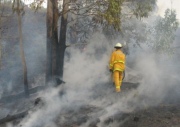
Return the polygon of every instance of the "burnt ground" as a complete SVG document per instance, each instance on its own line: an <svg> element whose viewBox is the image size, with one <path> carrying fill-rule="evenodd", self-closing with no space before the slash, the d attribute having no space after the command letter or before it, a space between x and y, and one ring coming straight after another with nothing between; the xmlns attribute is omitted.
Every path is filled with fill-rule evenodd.
<svg viewBox="0 0 180 127"><path fill-rule="evenodd" d="M84 122L85 123L88 121L90 121L87 126L90 127L97 127L101 125L101 126L114 127L180 127L180 110L178 105L161 105L163 106L159 106L142 110L130 113L118 113L115 115L103 121L101 121L98 119L89 118L88 113L93 112L94 109L96 111L94 108L95 107L87 107L87 106L82 108L77 112L73 112L60 116L65 118L64 122L60 122L58 123L59 127L78 127L81 125L82 127ZM61 119L63 118L58 118Z"/></svg>
<svg viewBox="0 0 180 127"><path fill-rule="evenodd" d="M146 109L139 111L137 111L127 117L127 119L122 125L122 127L180 127L180 105L162 105L155 107Z"/></svg>
<svg viewBox="0 0 180 127"><path fill-rule="evenodd" d="M138 107L135 111L131 112L117 112L117 114L110 116L103 120L98 119L100 118L95 118L90 115L94 112L101 112L103 115L104 109L92 106L84 106L79 109L80 110L73 111L75 112L71 111L67 113L61 114L59 118L57 120L58 126L67 127L80 127L78 126L84 127L82 126L89 127L180 127L180 103L178 102L168 103L170 102L164 102L156 106L151 107L145 106L139 110ZM122 88L122 95L126 95L124 93L131 90L138 88L138 84L134 84L126 82L125 82ZM62 121L63 118L63 123Z"/></svg>
<svg viewBox="0 0 180 127"><path fill-rule="evenodd" d="M53 120L56 124L59 127L113 127L180 127L180 105L177 101L177 103L162 103L159 105L152 107L144 107L140 109L137 109L132 112L122 111L107 117L107 118L103 119L103 120L96 116L95 118L93 114L99 113L102 114L106 112L103 108L92 105L83 105L77 108L67 108L60 113L57 118ZM24 101L20 100L17 102L18 104L12 102L7 104L2 104L1 103L0 108L4 107L8 108L13 106L13 110L5 115L7 116L11 116L15 111L16 113L14 114L22 113L22 112L34 109L37 106L42 106L41 99L37 98L36 99L32 97L29 101ZM25 114L21 115L18 117L13 119L9 119L9 121L4 123L0 125L0 127L8 127L8 122L9 122L15 126L19 123L19 121L27 115L27 111ZM125 92L135 89L139 85L125 82L126 86L124 85L122 88L122 94L123 96ZM21 108L19 109L15 109L19 107Z"/></svg>

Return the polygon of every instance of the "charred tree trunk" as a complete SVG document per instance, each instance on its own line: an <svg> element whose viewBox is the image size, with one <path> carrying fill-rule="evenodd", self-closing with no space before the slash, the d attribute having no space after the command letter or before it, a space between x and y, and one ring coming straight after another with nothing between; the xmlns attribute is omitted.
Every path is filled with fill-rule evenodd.
<svg viewBox="0 0 180 127"><path fill-rule="evenodd" d="M57 66L58 64L57 68L58 72L57 71L57 75L61 80L63 77L63 72L64 62L64 58L66 46L66 36L67 26L67 22L68 12L67 14L68 8L69 0L63 0L63 7L61 19L61 23L59 35L58 51L57 52Z"/></svg>
<svg viewBox="0 0 180 127"><path fill-rule="evenodd" d="M57 0L48 0L47 13L47 54L46 73L46 84L50 81L55 81L55 83L60 84L63 82L61 79L63 76L64 57L65 53L66 45L65 46L66 40L67 22L67 16L68 6L69 0L63 0L63 8L62 12L60 29L59 40L58 39L58 24L57 26L58 18L58 4Z"/></svg>
<svg viewBox="0 0 180 127"><path fill-rule="evenodd" d="M51 80L52 74L52 42L51 38L47 37L49 36L47 34L46 48L46 84Z"/></svg>
<svg viewBox="0 0 180 127"><path fill-rule="evenodd" d="M58 41L58 33L57 29L58 13L58 5L57 0L48 0L47 13L46 25L47 27L47 52L46 50L47 55L46 72L46 84L50 81L52 81L54 76L55 76L57 72L55 71L57 71L56 66L56 56Z"/></svg>
<svg viewBox="0 0 180 127"><path fill-rule="evenodd" d="M58 21L59 17L58 12L58 4L57 0L52 0L53 2L53 43L52 50L53 48L52 53L52 59L53 57L52 66L52 75L53 77L57 75L57 59L55 58L57 58L56 54L57 56L58 42Z"/></svg>
<svg viewBox="0 0 180 127"><path fill-rule="evenodd" d="M21 11L22 9L20 7L20 0L18 0L17 3L17 9L18 7L17 11L18 19L19 32L19 36L20 50L21 57L23 68L23 78L24 88L25 94L28 98L29 94L28 82L27 73L27 69L25 57L23 45L22 38L22 23L21 18L22 20L21 15Z"/></svg>
<svg viewBox="0 0 180 127"><path fill-rule="evenodd" d="M52 74L52 37L51 39L52 35L52 23L53 21L52 16L53 18L52 13L53 15L52 6L52 1L50 0L48 0L47 7L47 15L46 19L47 35L46 50L46 84L51 80Z"/></svg>

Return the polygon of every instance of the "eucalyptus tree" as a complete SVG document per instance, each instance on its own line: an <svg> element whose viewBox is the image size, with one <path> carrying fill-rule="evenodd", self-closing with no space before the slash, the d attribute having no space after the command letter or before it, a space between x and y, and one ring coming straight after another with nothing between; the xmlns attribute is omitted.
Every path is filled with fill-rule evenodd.
<svg viewBox="0 0 180 127"><path fill-rule="evenodd" d="M89 22L91 22L102 25L102 27L111 27L115 30L117 31L121 31L121 24L123 19L129 17L129 15L131 16L135 16L136 18L140 18L140 19L148 16L149 12L153 9L156 0L65 0L59 1L63 3L64 4L58 5L59 0L48 0L47 11L47 63L46 68L47 66L46 77L46 82L48 82L54 78L52 77L57 77L61 79L63 75L64 53L67 46L66 43L68 22L68 14L71 14L76 15L74 20L76 20L76 23L80 21L80 19L84 19L88 17L89 19L88 23ZM122 12L124 8L128 8L129 12L124 16L123 17ZM58 25L58 21L60 17L60 24ZM80 29L76 28L76 31ZM58 33L58 28L59 26L59 31Z"/></svg>
<svg viewBox="0 0 180 127"><path fill-rule="evenodd" d="M23 81L25 94L28 98L29 94L28 81L27 72L27 68L25 56L24 52L23 43L22 27L22 16L24 13L24 6L21 0L13 0L13 4L12 7L13 11L17 13L18 19L18 30L19 36L20 52L22 62L23 70Z"/></svg>
<svg viewBox="0 0 180 127"><path fill-rule="evenodd" d="M113 40L114 38L116 41L117 37L121 36L126 43L126 51L127 55L129 53L128 49L129 49L128 45L131 44L136 47L137 46L141 48L141 44L145 42L146 42L146 38L148 34L147 29L148 25L144 20L149 17L156 7L156 0L125 0L122 5L121 14L120 19L121 17L121 27L120 31L118 31L111 26L103 27L103 33L106 35L107 39Z"/></svg>
<svg viewBox="0 0 180 127"><path fill-rule="evenodd" d="M47 5L47 15L46 22L47 32L47 36L46 47L47 45L46 52L47 59L46 64L46 83L47 83L52 80L52 77L57 75L57 57L58 40L58 22L59 16L58 5L58 1L56 0L48 0Z"/></svg>
<svg viewBox="0 0 180 127"><path fill-rule="evenodd" d="M137 46L138 46L143 49L142 46L144 44L149 46L155 53L160 54L172 54L173 52L173 48L171 48L174 40L176 31L179 25L179 24L176 17L176 12L173 10L167 9L165 12L165 13L164 17L157 16L153 16L151 17L155 20L151 20L149 23L149 20L143 21L141 18L142 22L134 18L131 18L131 20L127 20L123 21L122 26L123 35L125 40L130 44L131 44L136 47Z"/></svg>
<svg viewBox="0 0 180 127"><path fill-rule="evenodd" d="M175 35L177 28L178 30L179 23L176 17L176 12L175 10L167 9L165 12L165 13L164 17L160 17L156 20L155 24L151 30L152 31L150 31L153 36L152 41L151 39L151 44L150 44L152 48L153 48L155 52L162 54L171 54L173 53L173 49L171 48L173 43L175 39Z"/></svg>

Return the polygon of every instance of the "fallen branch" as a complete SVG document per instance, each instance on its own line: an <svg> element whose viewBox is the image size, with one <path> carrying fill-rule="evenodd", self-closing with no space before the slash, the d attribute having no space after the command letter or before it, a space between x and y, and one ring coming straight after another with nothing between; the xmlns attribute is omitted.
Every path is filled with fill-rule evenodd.
<svg viewBox="0 0 180 127"><path fill-rule="evenodd" d="M26 98L24 90L23 92L13 95L5 96L0 99L0 103L5 103L9 102L16 101L19 99ZM29 89L29 93L32 94L37 93L39 91L44 89L46 87L44 86L39 86Z"/></svg>
<svg viewBox="0 0 180 127"><path fill-rule="evenodd" d="M28 114L28 111L26 111L16 114L12 115L8 115L4 118L0 119L0 124L4 124L4 123L12 121L17 119L22 118Z"/></svg>

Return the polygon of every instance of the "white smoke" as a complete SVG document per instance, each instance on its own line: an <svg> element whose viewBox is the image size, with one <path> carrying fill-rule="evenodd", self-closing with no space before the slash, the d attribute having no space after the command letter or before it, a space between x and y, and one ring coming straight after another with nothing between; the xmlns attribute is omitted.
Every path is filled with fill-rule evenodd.
<svg viewBox="0 0 180 127"><path fill-rule="evenodd" d="M53 127L57 127L52 123L54 122L52 122L55 117L57 117L57 116L61 109L61 103L64 103L62 99L60 103L60 100L58 96L58 91L59 93L58 89L49 89L51 90L47 90L44 94L43 92L43 97L45 98L44 103L44 105L38 109L37 109L34 111L30 111L27 117L22 121L21 120L20 126L27 127L39 126L43 126L45 127L51 125Z"/></svg>
<svg viewBox="0 0 180 127"><path fill-rule="evenodd" d="M167 94L169 89L175 85L175 82L179 82L176 76L175 72L173 76L173 80L171 80L172 76L167 73L173 68L170 68L168 63L165 63L166 57L162 61L158 55L151 52L147 53L141 51L137 51L127 57L127 62L129 58L133 58L134 66L133 70L138 73L142 74L142 79L138 88L124 92L119 94L114 92L114 87L110 79L110 74L108 71L108 61L114 44L110 44L103 35L99 34L95 34L84 52L81 52L75 48L71 47L66 51L70 53L69 58L66 58L64 72L64 79L67 83L62 87L66 91L63 98L59 98L58 91L62 89L61 87L57 89L53 89L40 95L45 99L45 107L29 114L27 118L21 123L23 127L44 126L48 123L55 125L54 121L62 111L66 111L67 107L75 110L79 107L83 105L93 105L94 107L98 107L102 109L90 115L94 118L99 118L100 120L99 126L103 126L103 121L112 116L118 113L130 113L138 108L142 108L151 106L155 106L163 102ZM82 125L83 126L87 126L89 121ZM172 58L168 58L169 61Z"/></svg>
<svg viewBox="0 0 180 127"><path fill-rule="evenodd" d="M83 105L93 105L102 109L94 113L90 114L91 117L100 119L99 127L104 127L103 121L112 116L118 113L128 113L132 112L137 109L141 109L146 107L159 105L159 104L163 103L165 99L168 100L167 96L171 97L169 96L170 90L175 96L178 92L176 88L177 88L179 82L177 65L180 63L172 61L174 59L167 56L159 56L158 54L154 54L151 50L146 47L144 53L144 50L132 49L130 56L127 56L127 61L133 64L133 70L142 76L141 80L137 80L140 84L138 88L127 91L123 91L119 94L114 92L114 87L111 80L111 75L108 71L108 63L110 55L116 42L110 43L102 34L96 33L92 38L84 51L82 52L78 50L74 47L69 47L66 51L70 54L68 58L65 58L64 77L66 84L56 89L52 89L44 92L39 95L44 99L46 105L41 108L30 112L29 115L19 124L25 127L41 126L48 127L46 126L56 127L56 120L59 115L64 112L69 108L76 109ZM62 97L60 97L59 92L61 89L65 90L65 95ZM88 125L91 120L84 124L80 126L84 127ZM121 123L114 123L110 126L115 126ZM127 75L132 73L127 71Z"/></svg>

